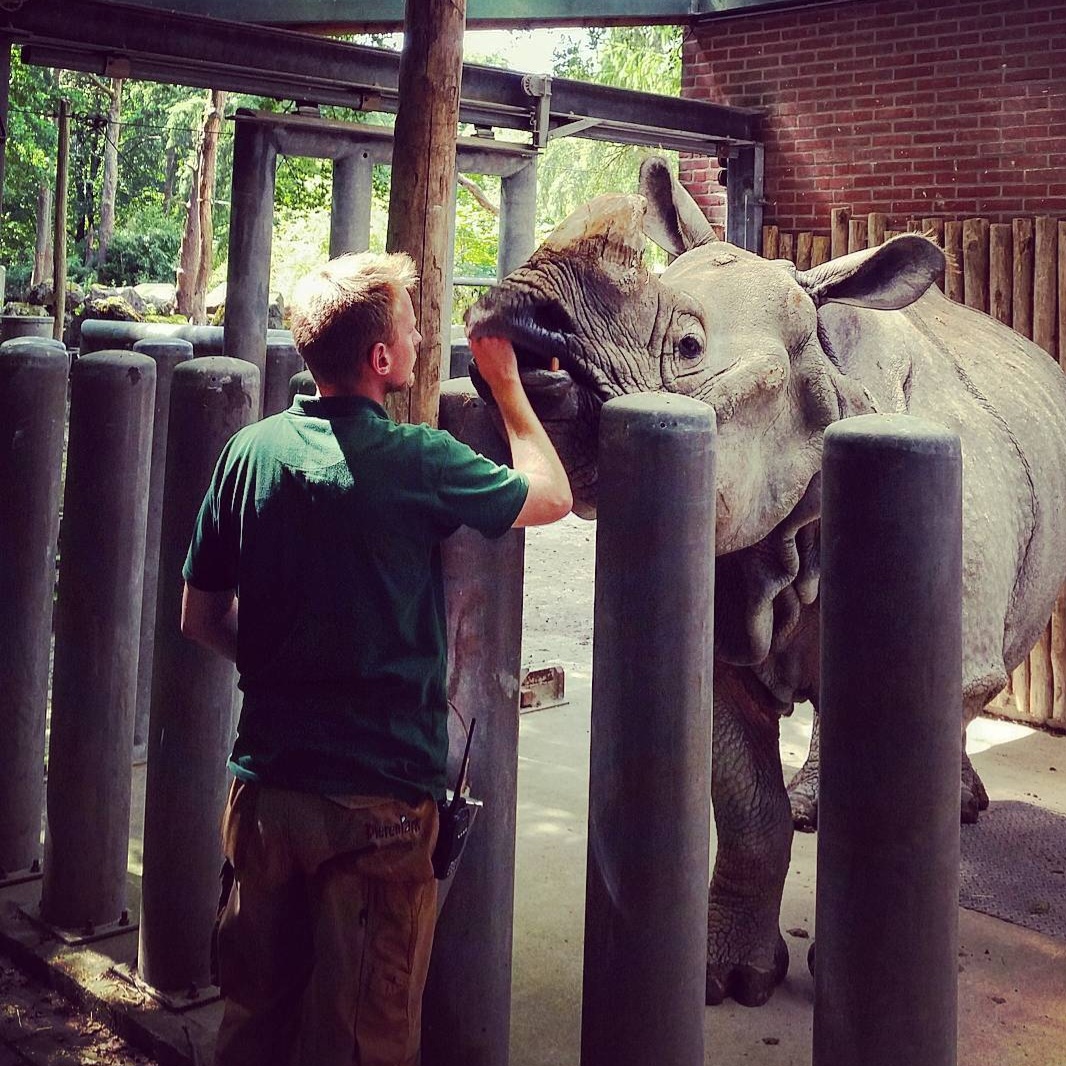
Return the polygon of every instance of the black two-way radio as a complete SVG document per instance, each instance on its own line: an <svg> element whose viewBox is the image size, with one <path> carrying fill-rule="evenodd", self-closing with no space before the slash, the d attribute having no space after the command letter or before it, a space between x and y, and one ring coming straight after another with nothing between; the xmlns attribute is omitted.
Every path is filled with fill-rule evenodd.
<svg viewBox="0 0 1066 1066"><path fill-rule="evenodd" d="M457 866L477 814L483 805L479 800L462 796L468 770L472 740L476 723L475 717L471 722L467 737L466 744L454 792L446 793L444 798L438 801L439 827L437 842L431 858L436 879L445 880L453 874Z"/></svg>

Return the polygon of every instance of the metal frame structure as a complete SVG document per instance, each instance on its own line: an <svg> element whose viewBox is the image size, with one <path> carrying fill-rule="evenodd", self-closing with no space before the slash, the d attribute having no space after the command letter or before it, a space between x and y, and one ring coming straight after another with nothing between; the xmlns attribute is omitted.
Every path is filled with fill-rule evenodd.
<svg viewBox="0 0 1066 1066"><path fill-rule="evenodd" d="M289 115L241 109L235 117L235 132L224 346L227 354L253 362L265 376L269 278L276 160L279 155L325 158L333 160L333 190L329 255L368 248L371 199L371 167L392 161L393 133L390 128L343 122L306 114ZM498 269L500 277L519 266L534 250L536 152L522 145L477 138L460 138L457 144L457 171L501 176L501 206ZM445 322L450 318L450 308L444 308Z"/></svg>
<svg viewBox="0 0 1066 1066"><path fill-rule="evenodd" d="M534 6L520 0L468 0L467 19L468 28L531 28L540 26L611 25L702 22L707 19L829 3L835 0L539 0ZM389 31L403 28L404 0L217 0L141 0L148 5L192 14L207 15L239 21L343 33L359 30Z"/></svg>
<svg viewBox="0 0 1066 1066"><path fill-rule="evenodd" d="M106 0L36 0L0 14L0 36L22 45L24 62L114 76L130 77L349 107L357 110L395 112L398 102L399 54L296 32ZM729 168L732 212L726 235L735 242L756 250L762 215L761 151L757 111L597 85L574 80L524 74L476 64L463 65L459 121L480 126L529 131L531 147L542 148L554 136L572 136L681 151L713 157L725 150L735 156Z"/></svg>

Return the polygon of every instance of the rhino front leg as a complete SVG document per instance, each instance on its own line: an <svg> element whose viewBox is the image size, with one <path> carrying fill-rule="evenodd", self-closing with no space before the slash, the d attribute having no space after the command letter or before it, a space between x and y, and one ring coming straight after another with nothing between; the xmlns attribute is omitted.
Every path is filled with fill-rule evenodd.
<svg viewBox="0 0 1066 1066"><path fill-rule="evenodd" d="M978 820L978 813L989 808L989 797L981 779L972 764L965 750L965 730L963 736L961 797L961 820L963 824L975 824Z"/></svg>
<svg viewBox="0 0 1066 1066"><path fill-rule="evenodd" d="M802 832L815 832L817 828L820 742L819 716L816 708L812 720L812 732L809 750L805 763L789 782L787 790L794 828Z"/></svg>
<svg viewBox="0 0 1066 1066"><path fill-rule="evenodd" d="M716 662L713 740L712 793L718 845L708 904L708 947L706 1002L713 1005L730 996L745 1006L765 1004L788 970L788 950L779 930L780 903L790 858L792 825L778 749L779 719L764 690L747 669Z"/></svg>

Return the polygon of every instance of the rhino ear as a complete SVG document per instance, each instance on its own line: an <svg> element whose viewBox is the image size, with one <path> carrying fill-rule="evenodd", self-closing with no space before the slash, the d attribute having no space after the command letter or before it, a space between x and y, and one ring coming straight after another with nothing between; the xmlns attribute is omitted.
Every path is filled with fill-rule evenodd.
<svg viewBox="0 0 1066 1066"><path fill-rule="evenodd" d="M916 234L903 234L874 249L843 256L811 270L797 273L796 279L817 305L834 302L884 310L895 310L908 306L924 294L945 266L945 255L931 240Z"/></svg>
<svg viewBox="0 0 1066 1066"><path fill-rule="evenodd" d="M717 239L711 226L696 203L672 173L666 160L656 155L645 159L641 165L639 177L639 191L648 202L648 211L644 221L644 230L648 237L667 252L678 255L695 247L712 242Z"/></svg>

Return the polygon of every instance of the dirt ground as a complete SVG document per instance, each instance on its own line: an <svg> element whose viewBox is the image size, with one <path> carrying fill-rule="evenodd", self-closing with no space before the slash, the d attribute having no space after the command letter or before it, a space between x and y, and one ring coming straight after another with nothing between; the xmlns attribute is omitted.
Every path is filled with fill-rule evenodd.
<svg viewBox="0 0 1066 1066"><path fill-rule="evenodd" d="M28 978L4 960L0 958L0 1066L45 1066L72 1066L76 1064L99 1064L103 1066L155 1066L155 1061L139 1053L115 1035L91 1014L77 1010L59 994L49 990Z"/></svg>
<svg viewBox="0 0 1066 1066"><path fill-rule="evenodd" d="M560 522L526 531L525 591L522 660L523 666L531 669L561 663L568 672L572 669L591 674L592 659L593 605L596 523L583 520L571 514Z"/></svg>

